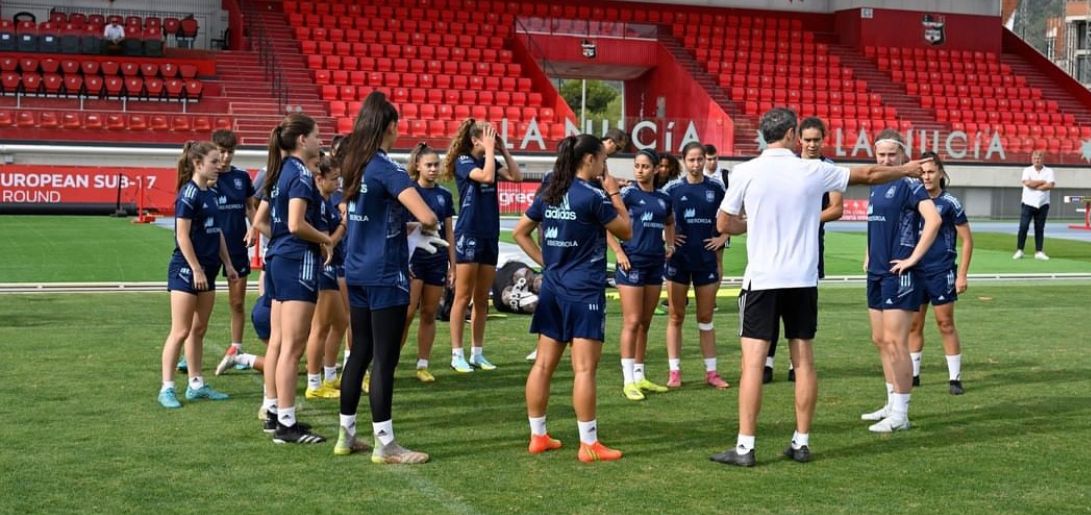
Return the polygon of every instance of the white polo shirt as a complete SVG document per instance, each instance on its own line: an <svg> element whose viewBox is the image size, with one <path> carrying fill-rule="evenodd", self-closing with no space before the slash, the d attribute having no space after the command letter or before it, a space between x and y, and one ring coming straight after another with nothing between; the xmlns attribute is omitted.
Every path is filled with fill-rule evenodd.
<svg viewBox="0 0 1091 515"><path fill-rule="evenodd" d="M745 211L747 219L747 264L742 287L750 291L791 288L816 287L818 282L818 234L823 193L833 191L844 192L848 185L849 170L820 160L803 160L787 149L769 148L758 157L734 167L728 191L719 209L730 215L738 215Z"/></svg>
<svg viewBox="0 0 1091 515"><path fill-rule="evenodd" d="M1050 203L1050 192L1035 190L1024 185L1022 192L1022 203L1035 208L1039 208ZM1023 170L1021 181L1034 180L1042 180L1048 182L1055 182L1054 173L1052 169L1044 166L1041 170L1037 170L1034 166L1029 166Z"/></svg>

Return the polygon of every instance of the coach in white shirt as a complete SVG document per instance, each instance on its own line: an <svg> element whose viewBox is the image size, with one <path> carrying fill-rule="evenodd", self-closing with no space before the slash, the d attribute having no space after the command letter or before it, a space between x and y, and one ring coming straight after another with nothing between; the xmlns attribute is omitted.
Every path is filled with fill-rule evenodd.
<svg viewBox="0 0 1091 515"><path fill-rule="evenodd" d="M1023 251L1031 219L1034 221L1035 251L1035 258L1041 260L1050 259L1043 251L1044 239L1044 229L1050 206L1050 192L1055 186L1055 179L1053 170L1044 166L1044 151L1039 150L1032 153L1032 165L1024 169L1022 175L1022 199L1020 224L1017 239L1017 249L1012 259L1020 259L1025 255Z"/></svg>
<svg viewBox="0 0 1091 515"><path fill-rule="evenodd" d="M796 431L785 455L799 462L810 461L809 432L817 395L817 382L811 345L817 329L818 239L822 195L827 192L842 192L851 184L881 184L909 176L920 176L922 161L914 161L898 167L871 165L848 169L817 160L802 160L793 153L798 144L798 119L793 111L777 107L762 116L759 128L769 147L758 157L735 167L730 185L717 217L717 231L733 234L747 233L747 266L739 299L741 344L743 357L739 394L739 432L736 446L711 457L713 461L740 466L753 466L756 426L761 401L763 368L771 341L782 319L796 373Z"/></svg>

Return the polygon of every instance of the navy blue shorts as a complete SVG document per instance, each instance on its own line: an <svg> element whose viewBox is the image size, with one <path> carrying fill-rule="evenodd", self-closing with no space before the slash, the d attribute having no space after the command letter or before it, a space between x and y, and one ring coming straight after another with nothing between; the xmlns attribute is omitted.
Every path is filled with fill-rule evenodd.
<svg viewBox="0 0 1091 515"><path fill-rule="evenodd" d="M364 286L348 285L349 304L351 308L362 308L374 311L399 306L409 306L409 292L407 288L395 286Z"/></svg>
<svg viewBox="0 0 1091 515"><path fill-rule="evenodd" d="M188 264L183 261L172 259L168 267L168 276L167 287L168 291L174 291L192 294L196 294L205 291L215 291L216 287L215 285L216 273L221 267L220 263L201 265L204 271L208 285L207 290L197 290L193 283L193 274Z"/></svg>
<svg viewBox="0 0 1091 515"><path fill-rule="evenodd" d="M328 265L322 266L322 270L319 276L319 291L332 290L339 290L338 277L344 277L344 267L337 265Z"/></svg>
<svg viewBox="0 0 1091 515"><path fill-rule="evenodd" d="M692 283L694 287L702 286L719 282L720 278L718 270L714 267L709 270L686 270L679 267L675 266L668 262L665 266L665 277L668 281L688 285Z"/></svg>
<svg viewBox="0 0 1091 515"><path fill-rule="evenodd" d="M449 263L447 259L443 259L430 262L413 260L410 264L410 274L414 279L423 281L424 285L437 286L445 286L449 267Z"/></svg>
<svg viewBox="0 0 1091 515"><path fill-rule="evenodd" d="M935 306L942 305L957 301L957 293L955 284L956 278L955 270L942 271L933 273L920 272L919 276L924 289L923 293L922 304L926 304L930 303Z"/></svg>
<svg viewBox="0 0 1091 515"><path fill-rule="evenodd" d="M884 310L905 310L914 311L918 310L923 301L923 288L917 271L911 270L901 275L879 275L868 274L867 281L867 297L869 309Z"/></svg>
<svg viewBox="0 0 1091 515"><path fill-rule="evenodd" d="M630 286L637 287L663 285L664 266L660 264L639 267L635 266L630 267L629 272L624 272L619 266L615 270L615 281L617 286Z"/></svg>
<svg viewBox="0 0 1091 515"><path fill-rule="evenodd" d="M240 277L246 277L251 273L250 258L248 254L230 254L231 263ZM223 277L227 277L226 267L223 267Z"/></svg>
<svg viewBox="0 0 1091 515"><path fill-rule="evenodd" d="M273 300L282 302L291 301L300 301L313 303L317 301L319 286L319 258L315 252L305 252L302 258L293 258L277 255L269 259L266 264L266 292Z"/></svg>
<svg viewBox="0 0 1091 515"><path fill-rule="evenodd" d="M538 303L533 315L529 332L543 335L563 343L571 341L575 338L588 339L600 342L604 341L605 331L605 294L592 301L569 301L558 298L544 284L539 294Z"/></svg>
<svg viewBox="0 0 1091 515"><path fill-rule="evenodd" d="M271 307L266 305L262 302L256 302L252 309L251 318L254 331L257 337L261 340L266 342L270 339L271 325Z"/></svg>
<svg viewBox="0 0 1091 515"><path fill-rule="evenodd" d="M478 264L496 266L498 262L499 243L498 238L484 238L465 235L456 237L456 263Z"/></svg>

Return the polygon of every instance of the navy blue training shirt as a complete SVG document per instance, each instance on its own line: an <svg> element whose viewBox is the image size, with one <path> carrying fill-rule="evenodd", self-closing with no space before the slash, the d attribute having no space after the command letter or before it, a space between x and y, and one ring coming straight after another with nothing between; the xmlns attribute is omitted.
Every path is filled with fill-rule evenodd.
<svg viewBox="0 0 1091 515"><path fill-rule="evenodd" d="M603 293L606 279L606 243L605 226L619 215L606 195L583 180L576 177L559 205L546 205L543 196L536 196L526 215L530 219L541 224L539 230L543 236L542 254L544 263L543 283L562 300L581 302L598 302Z"/></svg>
<svg viewBox="0 0 1091 515"><path fill-rule="evenodd" d="M929 200L929 196L922 183L914 179L904 178L890 183L871 187L869 196L868 215L868 273L875 275L890 275L891 261L909 258L918 242L921 222L917 205L922 201Z"/></svg>
<svg viewBox="0 0 1091 515"><path fill-rule="evenodd" d="M475 169L483 169L485 165L484 157L479 159L467 154L457 156L455 168L456 183L460 196L459 215L454 229L456 238L464 235L478 238L499 239L499 203L497 191L496 180L490 183L481 183L470 178L470 173ZM498 159L495 164L497 172L495 179L499 179L499 170L503 167Z"/></svg>
<svg viewBox="0 0 1091 515"><path fill-rule="evenodd" d="M202 191L196 184L191 181L184 184L179 191L176 199L175 210L175 219L191 219L191 225L188 234L198 261L204 266L215 265L220 262L220 242L221 230L218 224L219 212L216 194L211 188ZM185 260L175 239L176 245L173 253L175 257Z"/></svg>
<svg viewBox="0 0 1091 515"><path fill-rule="evenodd" d="M671 259L671 263L678 268L689 271L704 271L717 269L716 251L705 250L705 240L720 235L716 230L716 218L719 207L725 195L725 191L720 183L705 176L700 183L690 184L684 176L664 186L663 191L670 196L673 206L676 233L686 236L685 244L677 247Z"/></svg>
<svg viewBox="0 0 1091 515"><path fill-rule="evenodd" d="M446 219L455 215L452 193L440 184L430 188L421 186L417 183L416 188L424 201L437 217L439 221L438 234L440 238L446 238ZM432 254L422 251L413 253L412 263L420 264L441 263L449 260L449 253L441 249Z"/></svg>
<svg viewBox="0 0 1091 515"><path fill-rule="evenodd" d="M957 235L956 226L968 223L964 210L959 200L948 192L944 192L937 197L932 199L941 218L941 225L935 241L918 264L918 268L927 273L946 272L954 267L957 254ZM919 229L924 229L922 223Z"/></svg>
<svg viewBox="0 0 1091 515"><path fill-rule="evenodd" d="M255 194L255 187L247 171L232 166L229 170L218 175L216 183L213 187L216 193L220 212L220 219L219 223L226 242L228 250L231 255L244 255L248 252L243 240L247 230L247 203Z"/></svg>
<svg viewBox="0 0 1091 515"><path fill-rule="evenodd" d="M632 266L641 267L664 264L665 259L664 234L665 220L672 214L672 199L667 193L657 190L646 192L638 186L632 185L621 189L621 197L628 211L632 227L632 238L622 243L622 247Z"/></svg>
<svg viewBox="0 0 1091 515"><path fill-rule="evenodd" d="M277 256L299 259L307 252L319 252L318 244L301 239L291 234L288 227L288 216L290 199L302 199L308 202L304 221L317 228L321 214L321 207L324 201L315 186L312 174L298 157L289 156L283 161L278 180L271 193L269 201L271 206L271 235L266 258Z"/></svg>
<svg viewBox="0 0 1091 515"><path fill-rule="evenodd" d="M347 213L348 218L344 260L347 284L358 286L408 286L408 265L409 261L405 223L408 215L397 197L406 189L413 187L413 182L403 167L391 160L384 151L379 151L365 166L363 180L360 190L355 198L348 200Z"/></svg>

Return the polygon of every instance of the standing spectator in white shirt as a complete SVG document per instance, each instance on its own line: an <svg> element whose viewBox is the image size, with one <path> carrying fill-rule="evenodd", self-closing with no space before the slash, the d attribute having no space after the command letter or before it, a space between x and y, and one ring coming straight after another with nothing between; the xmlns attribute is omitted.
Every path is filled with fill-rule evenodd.
<svg viewBox="0 0 1091 515"><path fill-rule="evenodd" d="M1020 223L1017 239L1017 249L1012 259L1021 259L1024 255L1023 251L1029 226L1032 218L1034 222L1035 252L1034 259L1043 260L1049 260L1048 256L1043 252L1045 223L1048 215L1050 204L1050 192L1055 186L1055 177L1052 169L1044 166L1044 151L1039 150L1032 152L1032 165L1024 169L1022 175L1022 199Z"/></svg>
<svg viewBox="0 0 1091 515"><path fill-rule="evenodd" d="M704 174L705 176L717 181L726 189L728 185L728 174L727 170L721 168L718 163L718 152L716 146L709 144L705 144L703 148L705 155L705 167Z"/></svg>
<svg viewBox="0 0 1091 515"><path fill-rule="evenodd" d="M902 166L869 165L850 169L836 166L818 159L802 160L793 153L798 144L797 117L793 111L776 107L761 118L760 129L768 147L759 157L735 167L731 183L717 216L717 230L723 233L747 234L747 265L739 298L742 368L739 393L739 432L736 446L710 457L713 461L744 467L753 466L757 419L761 403L763 369L770 343L782 321L796 372L795 394L796 430L790 445L783 453L791 459L802 463L810 460L809 433L817 396L817 383L812 346L817 329L818 237L822 196L826 192L842 192L851 184L881 184L909 176L920 176L922 161L914 161Z"/></svg>

